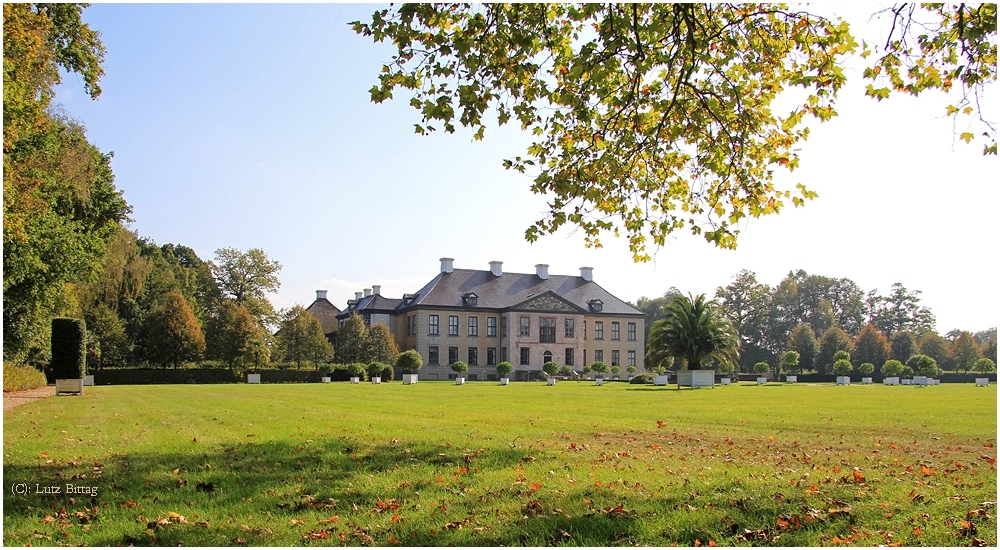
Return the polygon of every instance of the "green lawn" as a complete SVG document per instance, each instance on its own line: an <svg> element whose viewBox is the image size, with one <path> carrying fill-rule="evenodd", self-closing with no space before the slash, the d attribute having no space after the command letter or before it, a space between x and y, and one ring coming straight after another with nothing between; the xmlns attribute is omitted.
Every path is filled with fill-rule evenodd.
<svg viewBox="0 0 1000 550"><path fill-rule="evenodd" d="M32 403L4 414L4 545L178 545L588 545L862 545L885 544L963 546L979 541L996 546L996 388L959 384L923 387L799 385L735 386L696 390L579 382L513 384L424 382L412 387L395 382L378 386L338 384L121 386L88 388L85 397L61 397ZM64 494L66 485L97 488L97 496ZM36 487L62 487L62 494L36 494Z"/></svg>

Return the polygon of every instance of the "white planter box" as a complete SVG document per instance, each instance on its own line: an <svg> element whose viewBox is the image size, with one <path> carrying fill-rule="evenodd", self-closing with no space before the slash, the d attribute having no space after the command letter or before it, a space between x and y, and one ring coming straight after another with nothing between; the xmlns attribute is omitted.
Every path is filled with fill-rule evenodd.
<svg viewBox="0 0 1000 550"><path fill-rule="evenodd" d="M797 383L797 375L789 375L787 376L786 377L786 383Z"/></svg>
<svg viewBox="0 0 1000 550"><path fill-rule="evenodd" d="M915 385L923 385L925 386L930 384L929 379L925 376L914 376L912 380L914 380L911 382Z"/></svg>
<svg viewBox="0 0 1000 550"><path fill-rule="evenodd" d="M988 378L976 378L975 380L976 386L989 386L990 384L990 379Z"/></svg>
<svg viewBox="0 0 1000 550"><path fill-rule="evenodd" d="M763 385L767 383L767 377L757 377L756 380L758 385Z"/></svg>
<svg viewBox="0 0 1000 550"><path fill-rule="evenodd" d="M902 379L901 382L902 385L912 385L913 383L912 379Z"/></svg>
<svg viewBox="0 0 1000 550"><path fill-rule="evenodd" d="M499 381L500 385L504 386L509 385L509 378L500 378Z"/></svg>
<svg viewBox="0 0 1000 550"><path fill-rule="evenodd" d="M669 375L663 374L665 375L654 375L653 382L654 386L666 386L669 381Z"/></svg>
<svg viewBox="0 0 1000 550"><path fill-rule="evenodd" d="M695 388L704 387L714 387L715 370L681 370L677 372L677 382L678 386L682 386Z"/></svg>
<svg viewBox="0 0 1000 550"><path fill-rule="evenodd" d="M887 377L883 379L883 384L886 385L899 385L900 381L899 377Z"/></svg>
<svg viewBox="0 0 1000 550"><path fill-rule="evenodd" d="M862 380L862 384L872 384L872 377L863 377Z"/></svg>
<svg viewBox="0 0 1000 550"><path fill-rule="evenodd" d="M381 377L379 376L374 376L376 377L372 377L371 380L372 384L380 384L381 382Z"/></svg>
<svg viewBox="0 0 1000 550"><path fill-rule="evenodd" d="M938 379L930 379L931 385L938 385L940 384L940 380Z"/></svg>
<svg viewBox="0 0 1000 550"><path fill-rule="evenodd" d="M83 394L84 379L56 379L55 394L58 395L61 393L68 393Z"/></svg>
<svg viewBox="0 0 1000 550"><path fill-rule="evenodd" d="M321 382L324 383L331 383L331 377L321 377Z"/></svg>
<svg viewBox="0 0 1000 550"><path fill-rule="evenodd" d="M361 377L350 377L350 383L353 384L359 384L360 378Z"/></svg>
<svg viewBox="0 0 1000 550"><path fill-rule="evenodd" d="M554 378L548 378L547 381L547 385L552 386L554 386L556 383L556 379Z"/></svg>
<svg viewBox="0 0 1000 550"><path fill-rule="evenodd" d="M94 375L87 375L83 380L83 385L86 386L94 386L95 384Z"/></svg>
<svg viewBox="0 0 1000 550"><path fill-rule="evenodd" d="M418 380L418 374L402 374L402 382L404 385L413 384L417 384Z"/></svg>
<svg viewBox="0 0 1000 550"><path fill-rule="evenodd" d="M458 377L454 380L456 381L456 385L464 385L465 383L465 378L462 378Z"/></svg>
<svg viewBox="0 0 1000 550"><path fill-rule="evenodd" d="M250 384L260 384L261 382L261 375L259 374L247 374L247 383Z"/></svg>
<svg viewBox="0 0 1000 550"><path fill-rule="evenodd" d="M721 380L721 384L724 385L730 385L731 383L731 379L729 378L722 378Z"/></svg>
<svg viewBox="0 0 1000 550"><path fill-rule="evenodd" d="M596 377L595 382L597 386L602 386L604 382L604 379L602 378L597 378Z"/></svg>
<svg viewBox="0 0 1000 550"><path fill-rule="evenodd" d="M836 380L837 385L850 385L851 381L849 376L838 376L837 375Z"/></svg>

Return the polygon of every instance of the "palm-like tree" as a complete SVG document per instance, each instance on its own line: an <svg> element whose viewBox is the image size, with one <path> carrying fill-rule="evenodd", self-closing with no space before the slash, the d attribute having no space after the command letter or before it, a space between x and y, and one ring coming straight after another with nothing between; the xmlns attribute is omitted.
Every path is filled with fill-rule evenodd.
<svg viewBox="0 0 1000 550"><path fill-rule="evenodd" d="M647 358L649 365L655 368L663 365L675 357L685 359L690 370L700 370L704 360L711 358L723 364L737 365L738 361L739 338L736 330L724 314L719 303L708 299L702 294L692 299L682 295L675 296L664 308L665 317L655 322L651 328Z"/></svg>

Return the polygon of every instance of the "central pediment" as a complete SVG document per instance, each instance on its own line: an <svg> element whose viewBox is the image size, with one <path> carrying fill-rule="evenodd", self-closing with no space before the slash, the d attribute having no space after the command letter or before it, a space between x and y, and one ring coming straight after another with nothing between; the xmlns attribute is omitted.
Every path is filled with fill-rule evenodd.
<svg viewBox="0 0 1000 550"><path fill-rule="evenodd" d="M531 297L524 301L512 307L511 309L518 310L543 311L561 312L584 313L582 309L560 297L552 291L547 291L537 296Z"/></svg>

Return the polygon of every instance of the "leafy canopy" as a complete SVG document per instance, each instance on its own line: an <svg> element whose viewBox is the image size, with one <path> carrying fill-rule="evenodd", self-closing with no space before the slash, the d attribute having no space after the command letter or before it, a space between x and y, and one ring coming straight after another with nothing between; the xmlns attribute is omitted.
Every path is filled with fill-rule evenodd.
<svg viewBox="0 0 1000 550"><path fill-rule="evenodd" d="M719 363L727 363L738 364L739 338L735 329L724 313L719 303L713 300L709 302L703 294L692 299L687 296L679 295L666 305L664 318L655 322L651 330L647 358L649 364L654 368L658 368L678 357L685 360L689 369L694 370L700 369L703 361L713 359Z"/></svg>
<svg viewBox="0 0 1000 550"><path fill-rule="evenodd" d="M534 175L532 191L549 197L547 215L526 230L527 241L554 232L567 223L583 230L588 246L599 246L602 232L625 233L636 261L649 261L648 245L662 246L670 233L685 228L722 248L735 248L742 220L777 213L788 201L797 206L817 195L799 184L795 191L774 187L774 170L797 168L796 150L808 135L807 118L827 120L836 115L833 102L846 79L841 63L858 48L846 22L775 4L741 5L671 4L528 4L450 5L404 4L375 12L370 22L352 22L353 30L378 42L391 41L397 50L370 92L375 103L391 99L398 88L412 93L410 104L422 114L415 132L456 131L456 123L474 130L474 139L482 139L490 114L502 125L514 121L536 138L525 155L503 161L506 168ZM976 8L933 8L919 12L942 22L916 38L920 50L911 49L909 26L893 33L865 77L874 80L867 94L881 100L892 89L917 94L930 89L949 90L955 81L974 94L996 76L995 5ZM969 101L948 108L948 115L972 113ZM987 133L987 151L996 152L994 128L988 125ZM794 97L790 110L777 104L784 97ZM891 88L873 87L888 77ZM909 22L915 14L895 14Z"/></svg>

